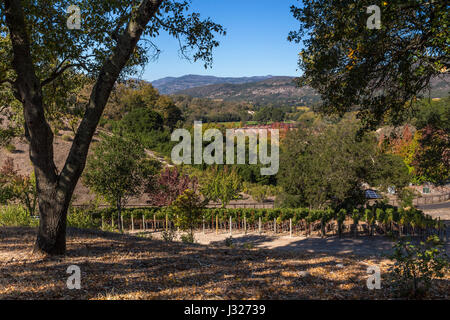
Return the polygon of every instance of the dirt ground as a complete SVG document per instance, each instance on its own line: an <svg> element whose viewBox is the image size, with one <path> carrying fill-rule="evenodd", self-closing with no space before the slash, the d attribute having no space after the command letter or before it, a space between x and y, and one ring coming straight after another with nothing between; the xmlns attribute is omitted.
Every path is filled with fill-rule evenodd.
<svg viewBox="0 0 450 320"><path fill-rule="evenodd" d="M360 256L375 256L382 257L391 254L394 242L386 237L379 236L373 237L361 235L354 237L347 234L341 238L334 236L327 236L325 239L318 236L305 237L296 235L282 234L264 233L260 235L256 232L251 232L245 233L241 230L231 230L232 243L236 246L280 250L293 252L308 253L347 254L354 254ZM206 229L204 233L201 231L195 233L196 242L202 245L225 245L226 238L230 238L230 233L224 230L219 230L218 235L214 230ZM446 207L437 209L425 209L425 213L445 221L448 226L447 235L450 235L450 209ZM142 235L161 240L163 237L161 232L147 232ZM447 236L446 247L447 254L450 256L450 240ZM177 233L176 240L180 240L181 233ZM443 204L435 206L443 207Z"/></svg>
<svg viewBox="0 0 450 320"><path fill-rule="evenodd" d="M173 243L133 236L92 231L69 230L67 255L63 257L39 257L31 255L36 230L28 228L0 228L0 299L384 299L393 297L388 284L388 271L391 261L381 257L362 257L350 254L290 251L284 250L231 248L220 245L188 245L177 242ZM450 274L444 279L436 282L429 297L433 299L448 299L450 292ZM368 276L367 271L368 266L379 266L381 270L382 286L380 290L369 290L366 285ZM69 290L66 285L69 275L66 271L71 264L81 268L81 290Z"/></svg>
<svg viewBox="0 0 450 320"><path fill-rule="evenodd" d="M256 248L304 253L354 254L360 256L377 256L381 257L391 253L393 242L387 238L378 236L374 237L360 236L356 238L347 236L340 239L335 236L330 236L323 238L316 236L306 237L302 236L276 235L269 233L260 235L256 233L233 232L231 236L233 245L249 248ZM226 239L230 238L229 232L221 232L217 234L213 231L207 230L205 233L201 232L195 232L195 238L196 242L202 245L225 245ZM163 239L161 232L149 232L144 234L155 239ZM177 233L176 240L180 240L181 233Z"/></svg>

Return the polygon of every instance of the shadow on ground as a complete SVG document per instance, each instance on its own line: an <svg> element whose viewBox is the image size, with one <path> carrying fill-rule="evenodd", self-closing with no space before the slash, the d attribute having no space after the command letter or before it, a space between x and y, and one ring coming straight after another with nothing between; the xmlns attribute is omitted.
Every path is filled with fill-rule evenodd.
<svg viewBox="0 0 450 320"><path fill-rule="evenodd" d="M34 257L30 255L36 230L20 228L0 228L0 299L384 299L392 293L386 287L375 291L367 289L367 266L378 264L385 275L389 262L376 256L368 259L346 254L302 253L297 250L281 250L230 248L220 246L188 245L104 232L71 229L68 233L68 249L66 257ZM66 285L69 275L66 271L69 265L78 265L81 270L81 290L69 290ZM436 284L434 298L448 298L450 285L448 278ZM306 239L306 242L295 243L290 246L319 246L319 241L327 241L331 244L338 239ZM250 237L253 241L261 240Z"/></svg>

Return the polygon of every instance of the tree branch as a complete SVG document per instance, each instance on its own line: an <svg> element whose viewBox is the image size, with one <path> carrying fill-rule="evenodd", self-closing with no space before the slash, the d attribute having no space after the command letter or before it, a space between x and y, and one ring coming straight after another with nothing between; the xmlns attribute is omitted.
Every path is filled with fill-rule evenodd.
<svg viewBox="0 0 450 320"><path fill-rule="evenodd" d="M57 179L56 167L54 163L53 154L53 134L45 118L43 103L41 83L36 75L32 58L30 42L21 1L13 0L5 0L5 11L6 23L10 33L13 55L12 65L17 75L17 78L14 84L15 94L23 104L23 108L25 123L25 128L29 135L30 139L30 158L34 166L37 178L41 179L43 183L37 186L41 188L46 188L56 183ZM44 201L49 201L52 199L40 199Z"/></svg>
<svg viewBox="0 0 450 320"><path fill-rule="evenodd" d="M13 80L9 79L0 79L0 84L7 83L12 84L10 85L14 85L15 84Z"/></svg>
<svg viewBox="0 0 450 320"><path fill-rule="evenodd" d="M148 23L156 14L163 0L142 0L139 6L133 14L126 28L122 34L118 39L117 44L112 54L104 63L94 86L82 120L76 134L70 151L63 169L59 178L59 188L67 194L71 194L75 187L76 183L84 169L90 144L106 104L114 85L141 37Z"/></svg>
<svg viewBox="0 0 450 320"><path fill-rule="evenodd" d="M72 64L68 64L63 67L60 66L64 63L60 63L62 64L57 68L55 70L51 75L50 77L42 81L42 82L41 86L43 87L51 83L59 77L66 71L71 68L76 67L81 67L87 70L87 68L84 64L80 63Z"/></svg>

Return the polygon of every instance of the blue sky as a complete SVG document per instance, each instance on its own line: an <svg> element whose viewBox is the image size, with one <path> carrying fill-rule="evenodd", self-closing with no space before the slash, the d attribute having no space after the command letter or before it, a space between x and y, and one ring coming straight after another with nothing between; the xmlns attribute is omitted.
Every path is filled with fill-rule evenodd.
<svg viewBox="0 0 450 320"><path fill-rule="evenodd" d="M144 80L151 81L161 78L171 76L177 77L187 74L195 74L234 77L249 76L275 75L298 76L297 65L298 53L300 49L299 44L291 43L286 40L289 31L297 29L299 25L290 12L290 5L301 3L295 0L192 0L192 9L198 12L204 17L210 16L214 22L224 25L228 35L219 38L220 46L214 50L214 58L213 67L206 70L201 61L195 63L187 61L179 56L177 40L162 32L154 42L162 51L158 60L150 62L146 67L142 76Z"/></svg>

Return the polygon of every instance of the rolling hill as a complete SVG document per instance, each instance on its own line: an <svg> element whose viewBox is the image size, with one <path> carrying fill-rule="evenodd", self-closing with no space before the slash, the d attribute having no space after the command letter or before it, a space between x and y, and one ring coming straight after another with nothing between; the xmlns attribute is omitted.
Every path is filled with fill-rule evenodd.
<svg viewBox="0 0 450 320"><path fill-rule="evenodd" d="M297 105L308 105L316 103L320 100L319 96L311 87L298 88L294 82L294 77L273 77L262 81L240 84L215 84L202 87L197 87L175 92L175 94L193 96L191 97L205 98L230 101L245 101L257 104L274 104Z"/></svg>
<svg viewBox="0 0 450 320"><path fill-rule="evenodd" d="M271 75L265 76L243 77L217 77L213 76L191 75L187 75L180 77L168 77L156 80L151 83L162 94L172 94L178 91L184 90L196 87L200 87L215 84L241 84L255 82L271 78L273 77Z"/></svg>
<svg viewBox="0 0 450 320"><path fill-rule="evenodd" d="M243 101L263 105L269 104L278 105L312 105L320 102L320 97L315 90L309 87L300 88L295 85L293 77L273 77L260 81L237 84L221 83L175 91L174 95L185 95L198 98L205 98L217 100L243 102ZM433 78L431 82L431 91L426 90L422 93L424 97L441 98L448 96L450 91L450 75Z"/></svg>

